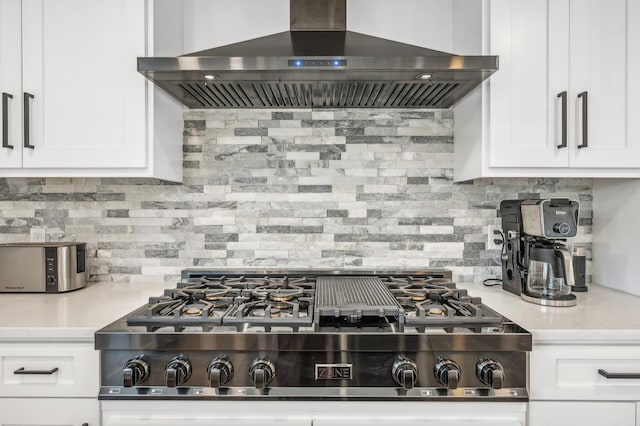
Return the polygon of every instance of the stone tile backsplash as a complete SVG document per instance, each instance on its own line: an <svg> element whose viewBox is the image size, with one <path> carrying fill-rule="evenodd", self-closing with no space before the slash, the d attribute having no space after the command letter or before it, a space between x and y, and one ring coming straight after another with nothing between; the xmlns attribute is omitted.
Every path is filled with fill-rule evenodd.
<svg viewBox="0 0 640 426"><path fill-rule="evenodd" d="M181 269L188 267L234 268L405 268L444 267L452 269L459 282L500 276L500 250L486 250L486 225L500 223L496 210L500 200L508 198L539 198L566 196L581 202L579 241L591 251L592 183L590 179L487 179L458 184L452 182L454 136L451 110L310 109L306 110L192 110L185 112L184 163L184 184L177 184L149 179L123 178L52 179L30 178L0 179L0 242L28 241L30 227L46 226L49 239L85 241L89 244L90 280L139 281L158 280L177 281Z"/></svg>

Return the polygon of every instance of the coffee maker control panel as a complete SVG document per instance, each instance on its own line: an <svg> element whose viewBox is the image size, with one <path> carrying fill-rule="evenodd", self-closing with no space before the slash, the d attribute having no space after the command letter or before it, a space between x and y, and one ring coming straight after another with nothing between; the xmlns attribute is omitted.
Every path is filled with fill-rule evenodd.
<svg viewBox="0 0 640 426"><path fill-rule="evenodd" d="M521 202L522 221L523 231L528 235L552 239L558 239L571 238L577 236L578 224L578 202L566 199L548 199L546 200L525 200Z"/></svg>

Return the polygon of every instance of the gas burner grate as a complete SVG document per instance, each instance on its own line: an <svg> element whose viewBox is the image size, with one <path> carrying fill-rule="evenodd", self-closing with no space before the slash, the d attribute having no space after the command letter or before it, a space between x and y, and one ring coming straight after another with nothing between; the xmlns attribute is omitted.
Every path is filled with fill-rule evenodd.
<svg viewBox="0 0 640 426"><path fill-rule="evenodd" d="M216 326L222 325L222 319L233 306L235 300L231 297L223 297L213 301L208 301L203 299L195 300L191 298L186 299L182 298L177 299L167 296L152 298L149 304L144 306L127 317L127 325L132 326L145 326L148 332L152 332L165 327L173 327L177 333L188 327L199 327L205 332Z"/></svg>
<svg viewBox="0 0 640 426"><path fill-rule="evenodd" d="M482 304L480 299L469 296L466 290L456 288L456 284L445 278L421 278L417 279L410 277L390 277L385 283L391 292L404 309L406 325L416 327L420 330L424 331L426 327L469 327L474 328L500 325L504 319L501 315Z"/></svg>
<svg viewBox="0 0 640 426"><path fill-rule="evenodd" d="M317 331L371 331L402 332L407 327L423 332L435 332L439 329L452 333L461 328L476 330L499 327L505 318L481 303L481 299L469 296L466 290L457 288L448 271L418 271L414 274L380 274L372 273L359 275L354 271L339 275L334 271L312 271L289 273L266 271L262 273L220 273L185 270L176 288L166 290L163 296L150 299L148 304L128 317L128 325L145 326L149 332L166 327L181 331L188 327L198 327L203 331L210 331L214 328L244 330L281 330L298 331L302 328L311 328Z"/></svg>
<svg viewBox="0 0 640 426"><path fill-rule="evenodd" d="M296 301L274 301L267 299L250 300L235 306L227 313L223 319L223 324L235 326L238 331L250 327L262 327L266 332L271 331L272 327L287 328L293 331L298 331L300 327L307 327L311 326L313 319L313 313L311 308L313 305L313 297L303 298L296 298Z"/></svg>

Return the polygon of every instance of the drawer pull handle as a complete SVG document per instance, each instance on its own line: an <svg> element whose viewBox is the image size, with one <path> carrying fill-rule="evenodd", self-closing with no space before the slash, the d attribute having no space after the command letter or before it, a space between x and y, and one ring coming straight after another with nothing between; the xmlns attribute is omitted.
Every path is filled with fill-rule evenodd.
<svg viewBox="0 0 640 426"><path fill-rule="evenodd" d="M50 375L58 371L58 367L55 367L49 370L27 370L26 371L24 367L21 367L13 372L13 374L20 375L20 374L25 375Z"/></svg>
<svg viewBox="0 0 640 426"><path fill-rule="evenodd" d="M605 370L599 368L598 372L599 374L608 379L640 379L640 373L610 373Z"/></svg>

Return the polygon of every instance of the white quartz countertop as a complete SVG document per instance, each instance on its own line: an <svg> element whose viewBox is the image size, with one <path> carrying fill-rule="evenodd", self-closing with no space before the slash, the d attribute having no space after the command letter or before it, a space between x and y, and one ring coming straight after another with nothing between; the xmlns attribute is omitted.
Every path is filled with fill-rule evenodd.
<svg viewBox="0 0 640 426"><path fill-rule="evenodd" d="M588 285L588 292L576 293L578 305L571 307L554 307L542 306L523 301L520 297L505 291L499 286L488 287L478 283L458 285L468 289L470 295L481 297L485 304L526 329L532 332L535 343L576 341L587 342L615 341L640 344L640 297L596 285Z"/></svg>
<svg viewBox="0 0 640 426"><path fill-rule="evenodd" d="M148 302L149 296L160 296L165 288L175 287L175 283L145 283L99 282L89 284L84 288L66 293L53 294L21 293L0 293L0 340L56 338L75 340L93 340L94 332Z"/></svg>
<svg viewBox="0 0 640 426"><path fill-rule="evenodd" d="M132 311L148 301L148 297L161 295L164 289L175 287L175 283L140 283L101 282L88 284L85 288L70 293L52 294L0 294L0 341L40 339L92 340L95 331ZM485 304L533 333L534 344L575 341L592 342L616 341L621 343L640 344L640 297L591 284L587 293L577 293L578 303L576 307L544 307L526 302L514 295L502 290L500 286L486 287L479 283L464 283L457 286L467 288L471 296L480 296Z"/></svg>

